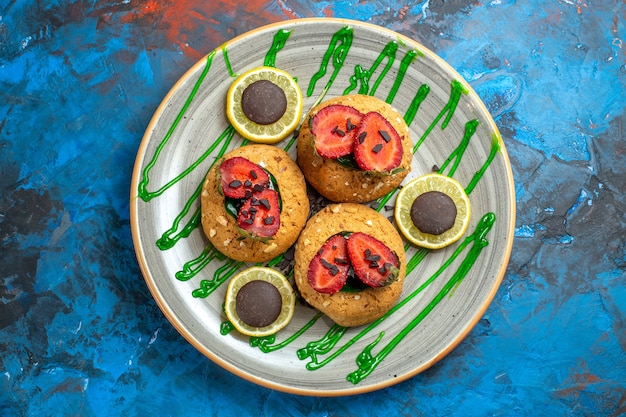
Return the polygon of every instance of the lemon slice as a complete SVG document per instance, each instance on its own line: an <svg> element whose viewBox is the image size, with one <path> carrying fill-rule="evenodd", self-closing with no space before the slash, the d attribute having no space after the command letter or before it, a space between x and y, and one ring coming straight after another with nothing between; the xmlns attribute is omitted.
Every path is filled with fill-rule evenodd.
<svg viewBox="0 0 626 417"><path fill-rule="evenodd" d="M231 279L227 288L224 308L227 318L235 328L244 335L260 337L274 334L286 326L292 318L295 310L295 294L287 279L280 273L268 267L251 267L240 272ZM267 325L262 321L267 321L268 313L271 321ZM254 325L254 322L262 323L261 327ZM277 306L279 311L273 312ZM272 293L275 288L276 294Z"/></svg>
<svg viewBox="0 0 626 417"><path fill-rule="evenodd" d="M439 249L458 241L466 231L469 224L471 213L470 201L461 184L452 178L433 172L414 179L402 187L397 195L394 215L398 228L407 240L419 246L430 249ZM456 216L452 227L440 234L425 233L416 227L411 217L411 209L414 202L419 196L430 191L439 191L452 199L456 208Z"/></svg>
<svg viewBox="0 0 626 417"><path fill-rule="evenodd" d="M226 102L226 114L228 119L237 132L245 138L258 143L272 144L278 142L286 137L296 129L302 116L302 92L292 76L286 72L272 67L262 66L250 70L237 77L228 90ZM255 97L250 99L257 112L265 110L275 113L276 103L276 90L281 90L285 97L280 97L281 105L285 112L281 112L282 116L270 117L269 121L255 121L250 118L250 111L244 111L242 104L246 90L256 83L269 86L269 93L267 88L248 94Z"/></svg>

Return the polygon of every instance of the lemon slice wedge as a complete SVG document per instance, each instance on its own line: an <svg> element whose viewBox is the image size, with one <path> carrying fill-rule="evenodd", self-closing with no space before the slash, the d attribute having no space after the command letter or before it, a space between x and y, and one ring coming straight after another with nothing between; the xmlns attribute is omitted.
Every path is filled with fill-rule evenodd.
<svg viewBox="0 0 626 417"><path fill-rule="evenodd" d="M398 228L407 240L419 246L430 249L439 249L449 245L460 239L466 231L469 224L471 213L470 201L461 184L454 179L444 175L433 173L413 179L401 188L396 199L394 215ZM425 233L416 226L411 216L411 210L414 202L420 195L432 191L437 191L450 197L456 208L456 215L453 225L442 233L437 234Z"/></svg>
<svg viewBox="0 0 626 417"><path fill-rule="evenodd" d="M229 88L226 100L226 116L234 128L240 135L249 140L258 143L273 144L279 142L293 132L297 127L302 116L303 99L301 90L297 83L289 73L272 67L262 66L247 71L236 78ZM253 114L270 112L270 117L262 117L258 120ZM250 104L253 108L243 105L244 101ZM263 84L265 88L258 87Z"/></svg>
<svg viewBox="0 0 626 417"><path fill-rule="evenodd" d="M224 310L227 317L236 330L245 335L259 337L266 336L274 334L286 326L292 319L295 308L295 294L289 282L282 274L275 270L267 267L255 267L245 269L230 279L226 292ZM265 323L269 317L271 322Z"/></svg>

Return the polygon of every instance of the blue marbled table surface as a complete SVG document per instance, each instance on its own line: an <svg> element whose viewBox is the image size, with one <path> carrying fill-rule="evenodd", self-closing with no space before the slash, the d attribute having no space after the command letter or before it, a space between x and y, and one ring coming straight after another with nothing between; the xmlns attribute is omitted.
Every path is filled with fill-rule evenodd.
<svg viewBox="0 0 626 417"><path fill-rule="evenodd" d="M0 416L244 416L472 416L626 416L626 135L626 2L618 0L488 1L267 1L133 0L117 2L3 0L0 11ZM484 101L504 138L516 181L517 220L511 260L501 286L486 313L466 339L444 359L416 377L376 392L348 397L321 398L292 395L257 386L229 373L199 353L171 326L153 300L139 270L131 240L129 206L130 180L137 149L151 116L167 92L189 67L229 39L271 22L304 17L343 17L374 23L411 37L442 57L464 77Z"/></svg>

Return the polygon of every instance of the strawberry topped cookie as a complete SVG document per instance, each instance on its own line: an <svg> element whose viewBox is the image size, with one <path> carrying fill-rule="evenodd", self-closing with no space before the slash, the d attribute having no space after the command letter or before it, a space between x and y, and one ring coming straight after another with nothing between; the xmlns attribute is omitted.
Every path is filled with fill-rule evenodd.
<svg viewBox="0 0 626 417"><path fill-rule="evenodd" d="M298 138L298 162L307 180L320 194L332 201L362 203L372 201L386 194L398 186L411 170L412 146L409 129L401 115L385 102L372 96L360 95L347 95L328 100L314 107L304 120Z"/></svg>
<svg viewBox="0 0 626 417"><path fill-rule="evenodd" d="M358 326L374 321L382 316L397 303L402 291L406 268L405 254L401 237L391 223L382 215L369 207L351 203L329 205L309 219L296 244L294 275L296 284L301 295L310 305L324 313L337 324L348 327Z"/></svg>
<svg viewBox="0 0 626 417"><path fill-rule="evenodd" d="M201 219L204 232L216 249L232 259L247 262L262 262L267 261L281 254L294 244L306 222L309 212L309 206L303 174L288 153L281 149L270 145L247 145L233 150L215 163L205 179L201 196Z"/></svg>

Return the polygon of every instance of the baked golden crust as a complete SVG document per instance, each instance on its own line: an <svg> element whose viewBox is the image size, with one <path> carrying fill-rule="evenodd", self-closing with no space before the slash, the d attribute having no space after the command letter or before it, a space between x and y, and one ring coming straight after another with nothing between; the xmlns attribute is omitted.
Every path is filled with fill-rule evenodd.
<svg viewBox="0 0 626 417"><path fill-rule="evenodd" d="M261 166L273 175L277 182L282 202L282 210L280 216L280 227L275 236L265 242L242 236L237 227L236 219L227 213L224 207L224 196L218 191L220 160L215 163L205 178L201 195L201 222L205 234L214 247L228 257L239 261L250 262L264 262L272 259L281 254L294 244L306 222L309 212L309 204L304 176L295 162L286 151L274 146L253 144L237 148L224 155L224 159L237 156L243 157Z"/></svg>
<svg viewBox="0 0 626 417"><path fill-rule="evenodd" d="M294 275L296 284L301 295L310 305L324 313L337 324L348 327L359 326L373 321L385 314L398 300L401 294L406 272L406 260L402 239L394 227L383 215L366 206L350 203L331 204L310 218L296 243ZM320 248L331 236L344 231L366 233L380 240L396 253L400 262L400 274L397 280L388 286L377 288L368 288L362 291L354 292L340 291L331 295L319 293L310 286L307 273L310 262Z"/></svg>
<svg viewBox="0 0 626 417"><path fill-rule="evenodd" d="M308 182L322 195L333 202L347 202L362 203L372 201L388 193L399 186L411 169L412 157L412 143L409 129L402 116L387 103L374 97L356 94L332 98L316 106L307 115L299 131L297 161ZM314 148L314 138L310 130L310 120L323 108L332 104L341 104L353 107L363 113L372 112L378 112L389 121L401 137L404 152L399 171L393 174L373 173L345 167L333 159L322 158Z"/></svg>

